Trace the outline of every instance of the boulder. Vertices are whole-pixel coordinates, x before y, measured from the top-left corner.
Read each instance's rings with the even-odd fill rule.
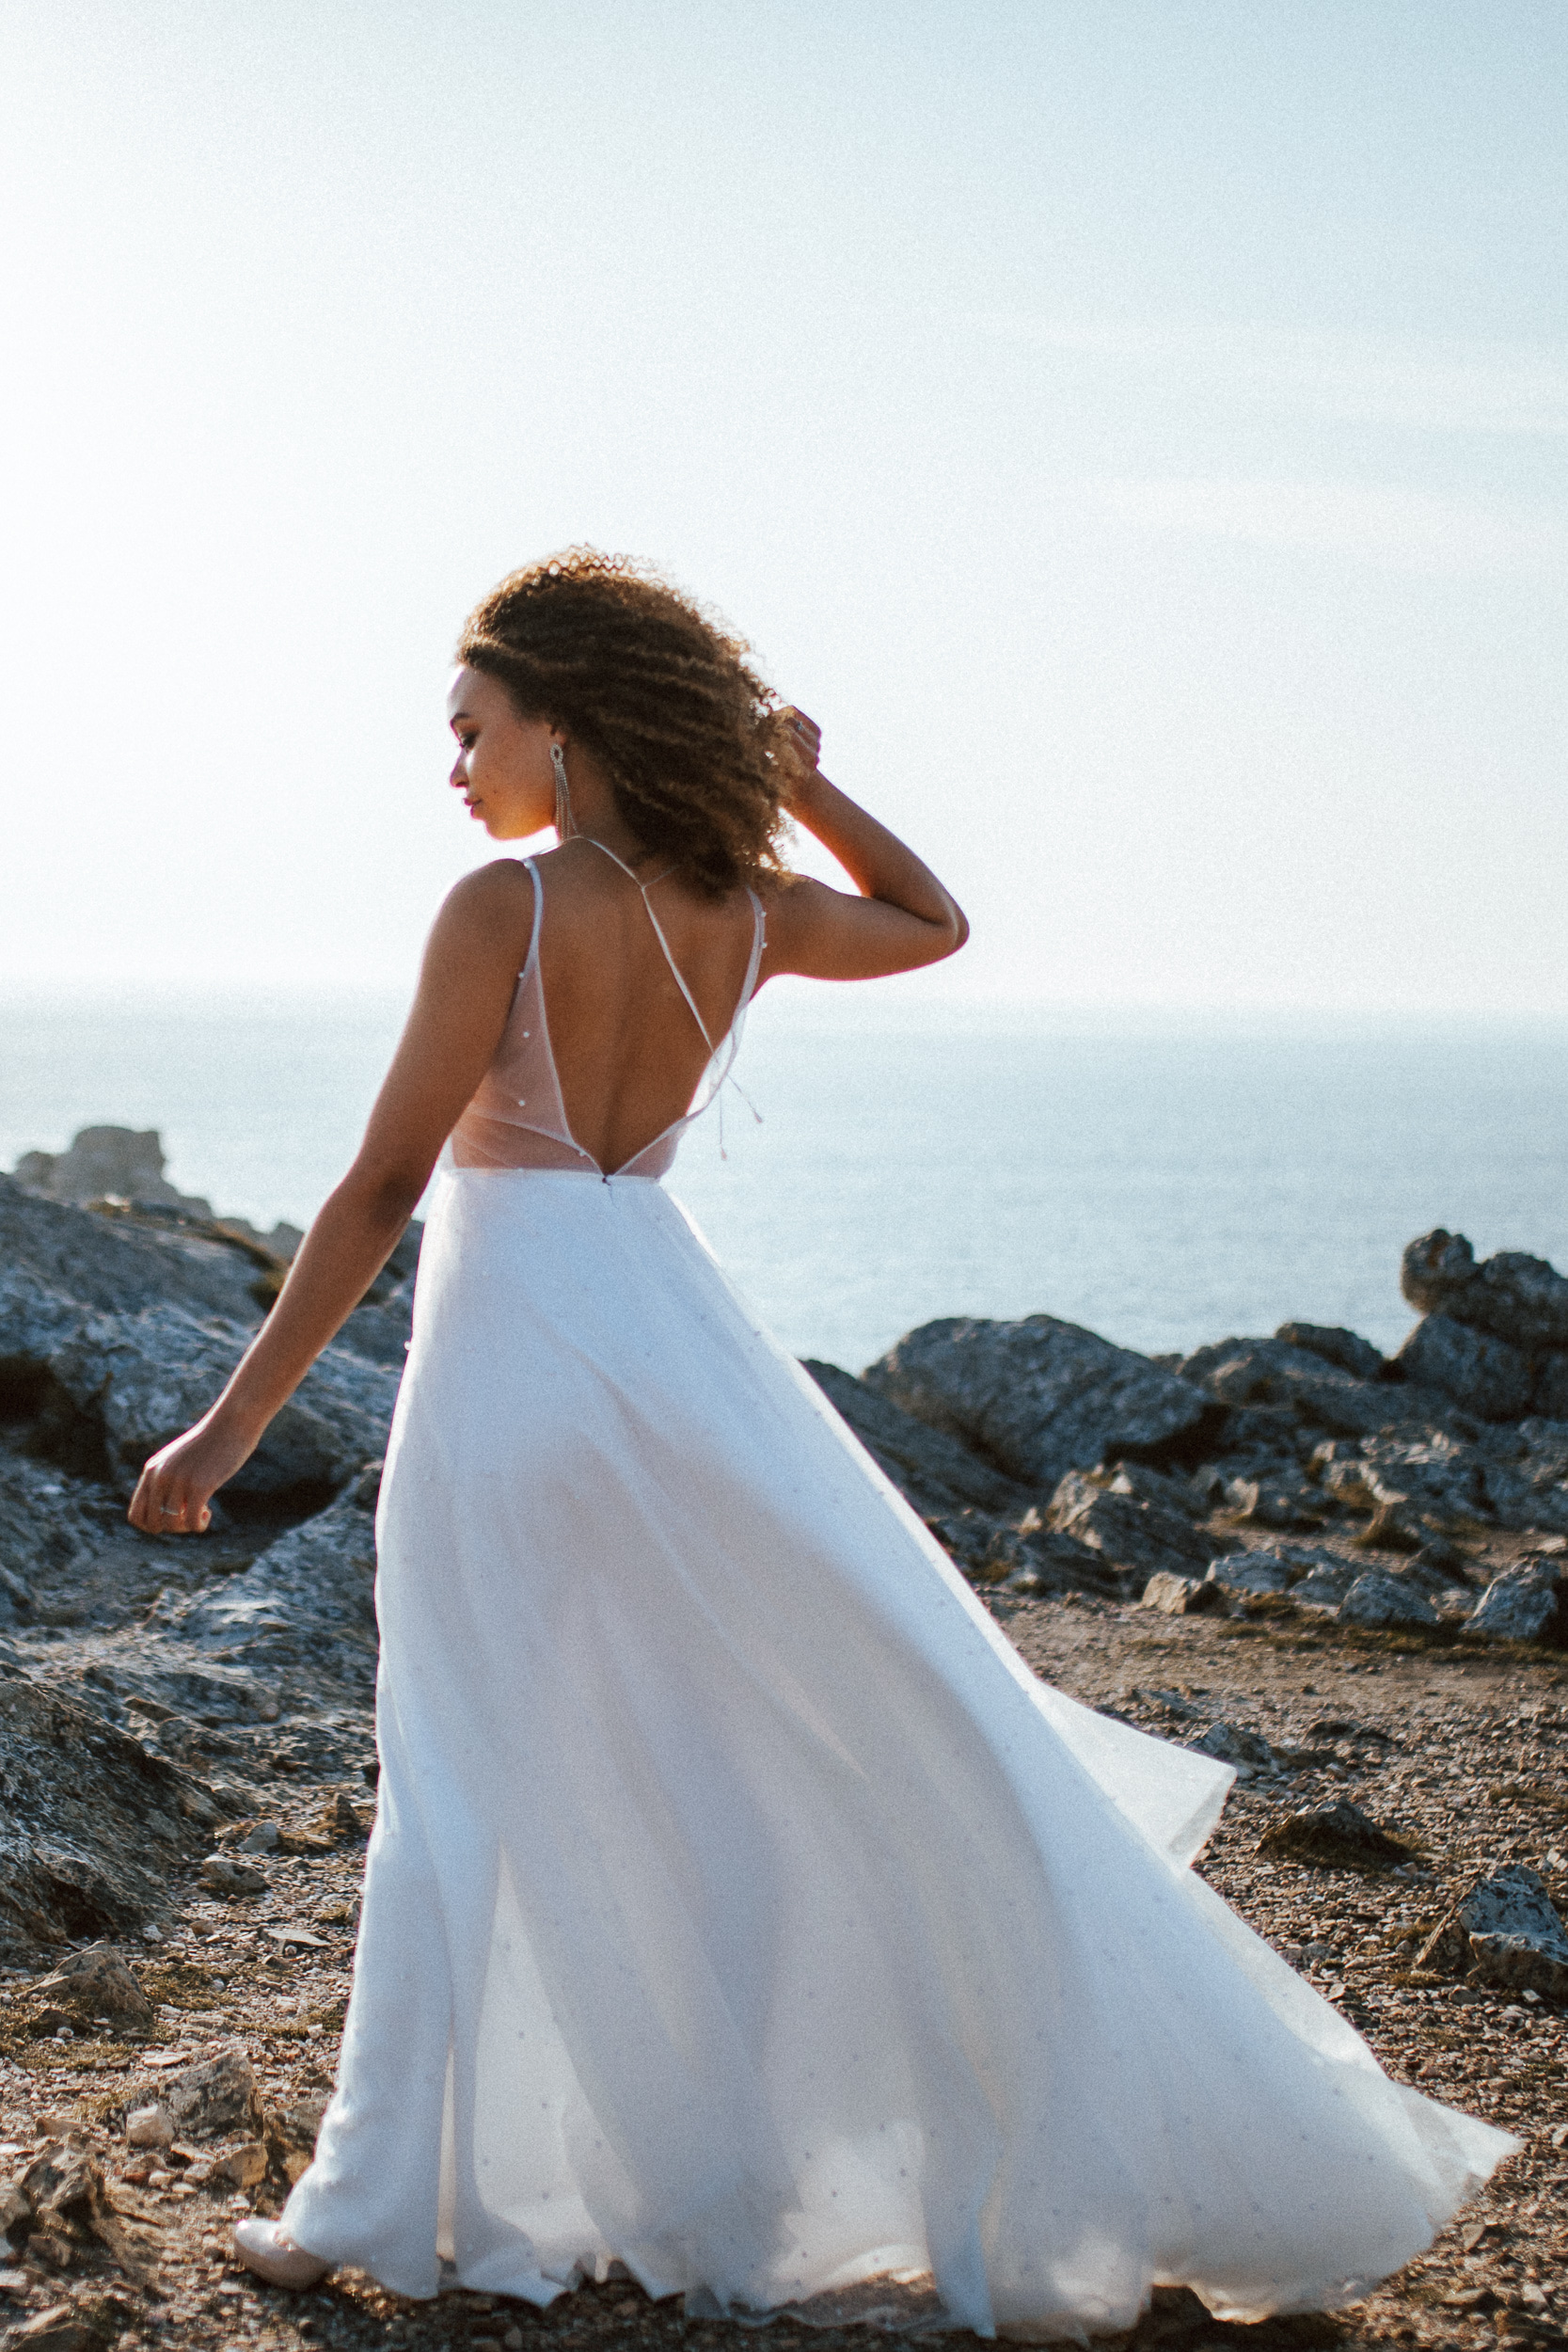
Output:
[[[1208,1613],[1224,1611],[1224,1595],[1219,1587],[1197,1578],[1161,1570],[1149,1579],[1143,1591],[1140,1605],[1172,1615]]]
[[[1212,1724],[1202,1736],[1185,1743],[1192,1749],[1231,1765],[1242,1777],[1248,1777],[1256,1771],[1273,1772],[1278,1768],[1278,1758],[1270,1742],[1260,1734],[1221,1719]]]
[[[974,1508],[1002,1517],[1022,1515],[1033,1501],[1032,1490],[978,1456],[957,1438],[905,1410],[883,1392],[833,1364],[808,1359],[804,1366],[843,1420],[919,1514],[927,1518]]]
[[[1338,1560],[1331,1560],[1315,1566],[1300,1579],[1293,1581],[1290,1592],[1292,1605],[1308,1613],[1336,1614],[1359,1572],[1354,1566]]]
[[[1113,1491],[1081,1471],[1071,1471],[1058,1484],[1046,1515],[1048,1525],[1099,1553],[1108,1564],[1145,1580],[1160,1571],[1201,1576],[1214,1552],[1216,1539],[1196,1531],[1186,1518],[1158,1503],[1141,1502],[1132,1495]]]
[[[94,1468],[124,1492],[148,1454],[204,1412],[247,1343],[261,1311],[252,1295],[254,1266],[228,1248],[201,1244],[201,1255],[80,1209],[29,1197],[0,1176],[0,1401],[11,1419],[32,1421],[31,1448],[80,1472]],[[369,1361],[340,1340],[325,1351],[230,1486],[235,1496],[325,1499],[370,1456],[382,1452],[402,1364],[401,1341],[383,1332],[389,1307],[377,1309],[376,1341],[396,1361]],[[399,1250],[419,1248],[406,1233]]]
[[[340,1687],[362,1698],[372,1691],[378,1652],[374,1608],[376,1480],[373,1466],[326,1509],[277,1538],[246,1569],[170,1608],[161,1622],[180,1646],[206,1652],[271,1684],[282,1678]]]
[[[1293,1467],[1280,1471],[1262,1471],[1259,1475],[1231,1477],[1224,1483],[1223,1506],[1230,1516],[1243,1522],[1284,1532],[1318,1529],[1332,1515],[1335,1505],[1323,1489]]]
[[[1488,1486],[1493,1458],[1481,1430],[1472,1422],[1467,1435],[1456,1430],[1419,1424],[1386,1431],[1362,1441],[1358,1462],[1337,1462],[1324,1468],[1324,1482],[1354,1508],[1406,1510],[1423,1528],[1442,1531],[1472,1529],[1487,1524],[1495,1516]],[[1497,1442],[1514,1444],[1511,1438]]]
[[[100,1945],[71,1953],[51,1975],[34,1982],[30,1990],[35,1999],[60,2008],[81,2021],[103,2017],[141,2029],[150,2028],[154,2019],[153,2008],[135,1975],[119,1954],[106,1946]]]
[[[1529,1407],[1535,1375],[1529,1359],[1509,1342],[1474,1328],[1448,1314],[1433,1313],[1417,1324],[1394,1358],[1411,1379],[1440,1391],[1483,1421],[1501,1422],[1519,1419]]]
[[[1265,1551],[1248,1551],[1211,1562],[1205,1581],[1219,1587],[1229,1598],[1251,1599],[1280,1596],[1289,1590],[1291,1581],[1288,1567],[1278,1557]]]
[[[1568,1582],[1560,1561],[1555,1560],[1530,1560],[1494,1578],[1468,1618],[1469,1630],[1493,1640],[1548,1643],[1557,1647],[1568,1647]]]
[[[1270,1825],[1259,1840],[1259,1851],[1322,1867],[1373,1871],[1391,1868],[1412,1858],[1412,1848],[1381,1828],[1360,1808],[1345,1799],[1329,1805],[1297,1811]]]
[[[1389,1629],[1409,1627],[1433,1627],[1439,1622],[1437,1613],[1422,1594],[1402,1579],[1384,1570],[1373,1568],[1358,1574],[1339,1604],[1338,1621],[1372,1629]]]
[[[1397,1408],[1387,1387],[1354,1375],[1324,1359],[1322,1353],[1275,1338],[1230,1338],[1198,1349],[1182,1360],[1180,1376],[1198,1385],[1227,1406],[1270,1406],[1286,1408],[1302,1424],[1345,1438],[1372,1433],[1395,1419]]]
[[[132,2109],[155,2103],[166,2108],[181,2138],[197,2138],[235,2131],[259,2120],[260,2110],[254,2072],[241,2045],[233,2043],[203,2060],[162,2076],[151,2084],[139,2087],[146,2096],[133,2095],[127,2103]]]
[[[193,1423],[213,1403],[248,1341],[249,1333],[214,1319],[198,1319],[179,1306],[158,1303],[129,1316],[83,1315],[48,1351],[41,1365],[57,1390],[100,1435],[108,1476],[128,1492],[149,1454]],[[226,1490],[234,1497],[264,1497],[278,1502],[340,1487],[371,1455],[384,1452],[398,1380],[389,1367],[368,1362],[336,1344],[324,1351]]]
[[[1037,1512],[1026,1513],[1022,1522],[1001,1519],[981,1511],[967,1509],[956,1514],[932,1516],[926,1521],[929,1530],[970,1582],[982,1586],[1005,1585],[1022,1593],[1075,1591],[1098,1595],[1119,1593],[1119,1578],[1098,1552],[1069,1535],[1042,1527]]]
[[[108,1197],[152,1202],[183,1209],[208,1219],[214,1215],[209,1201],[198,1197],[182,1195],[165,1177],[166,1157],[158,1131],[135,1131],[114,1124],[79,1129],[67,1152],[55,1155],[39,1150],[24,1154],[15,1167],[15,1181],[23,1189],[57,1201],[81,1204]]]
[[[1348,1328],[1291,1321],[1279,1326],[1274,1337],[1298,1350],[1305,1350],[1360,1380],[1376,1380],[1383,1375],[1386,1360],[1376,1346]]]
[[[1176,1375],[1077,1326],[1040,1313],[1013,1322],[960,1318],[930,1322],[906,1336],[863,1375],[865,1384],[917,1419],[971,1447],[1012,1478],[1037,1490],[1053,1490],[1067,1471],[1123,1456],[1150,1462],[1177,1458],[1224,1418],[1214,1404]]]
[[[0,1818],[0,1950],[20,1955],[38,1944],[59,1945],[71,1938],[135,1932],[165,1907],[169,1873],[205,1849],[221,1811],[204,1786],[64,1692],[0,1662],[0,1786],[6,1796]]]
[[[1479,1880],[1437,1926],[1418,1956],[1417,1966],[1449,1973],[1468,1973],[1473,1979],[1536,1991],[1555,1999],[1568,1997],[1568,1935],[1539,1873],[1526,1866],[1513,1864]]]
[[[1478,1263],[1468,1239],[1438,1229],[1408,1244],[1402,1260],[1401,1287],[1405,1299],[1428,1316],[1440,1315],[1510,1343],[1525,1352],[1568,1347],[1568,1280],[1546,1262],[1521,1252],[1502,1252]]]

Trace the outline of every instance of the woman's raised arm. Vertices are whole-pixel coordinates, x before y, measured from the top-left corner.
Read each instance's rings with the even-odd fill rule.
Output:
[[[522,866],[503,861],[467,876],[449,895],[432,929],[410,1016],[354,1163],[312,1222],[273,1310],[214,1406],[194,1427],[158,1451],[145,1465],[128,1513],[133,1524],[150,1534],[198,1533],[210,1523],[210,1498],[247,1459],[269,1423],[361,1298],[395,1246],[428,1181],[440,1148],[480,1083],[503,1030],[531,919],[531,880]]]
[[[901,972],[942,960],[963,946],[970,929],[961,909],[933,873],[901,840],[831,783],[816,767],[820,730],[803,713],[790,711],[791,730],[799,765],[789,798],[790,814],[833,855],[858,886],[858,897],[805,877],[778,888],[769,898],[762,978],[786,973],[827,979],[868,978]]]

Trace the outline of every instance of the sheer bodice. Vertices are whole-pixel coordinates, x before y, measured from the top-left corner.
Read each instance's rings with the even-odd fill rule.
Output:
[[[649,889],[602,843],[594,842],[638,887],[661,951],[710,1053],[688,1109],[614,1169],[606,1169],[571,1133],[550,1040],[540,957],[545,892],[536,859],[524,860],[534,887],[531,941],[502,1037],[485,1076],[451,1134],[449,1150],[451,1164],[460,1168],[551,1170],[657,1180],[669,1170],[685,1130],[708,1107],[730,1074],[757,978],[765,936],[765,913],[756,893],[748,891],[752,915],[752,945],[736,1009],[723,1035],[715,1044],[647,896]]]

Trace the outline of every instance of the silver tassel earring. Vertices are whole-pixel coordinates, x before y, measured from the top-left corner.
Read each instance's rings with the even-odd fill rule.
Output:
[[[551,740],[550,755],[555,778],[556,795],[555,826],[559,841],[563,842],[575,833],[563,752],[560,743]]]

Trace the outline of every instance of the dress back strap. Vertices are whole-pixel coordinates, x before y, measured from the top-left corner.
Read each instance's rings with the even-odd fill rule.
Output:
[[[595,836],[583,834],[576,837],[588,841],[602,850],[638,888],[656,936],[668,966],[698,1026],[711,1057],[716,1049],[692,993],[677,963],[663,929],[648,897],[649,890],[674,869],[669,866],[646,882],[641,882],[629,866]]]

